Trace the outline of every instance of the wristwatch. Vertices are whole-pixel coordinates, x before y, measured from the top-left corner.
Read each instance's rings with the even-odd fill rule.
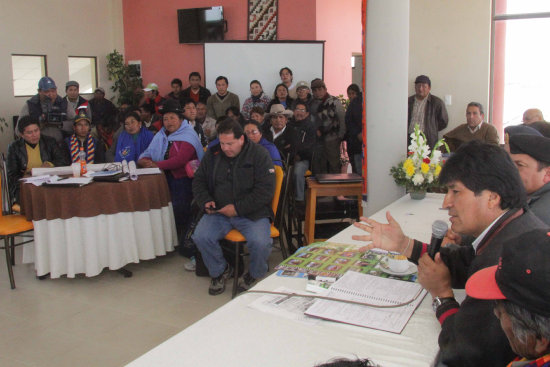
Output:
[[[433,299],[432,303],[432,307],[435,313],[436,312],[437,312],[438,307],[439,307],[444,304],[452,301],[456,301],[454,297],[437,297],[437,296]]]

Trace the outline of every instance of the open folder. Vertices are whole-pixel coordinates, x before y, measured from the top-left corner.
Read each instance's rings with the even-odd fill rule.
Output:
[[[396,333],[401,333],[413,313],[427,293],[419,284],[405,281],[375,276],[352,271],[348,271],[330,287],[327,297],[356,301],[381,306],[393,306],[408,303],[402,306],[389,308],[380,308],[327,300],[318,300],[304,313],[307,315],[344,323]]]

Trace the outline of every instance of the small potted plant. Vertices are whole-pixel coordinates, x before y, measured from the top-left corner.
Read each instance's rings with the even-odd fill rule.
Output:
[[[442,154],[439,148],[444,146],[448,153],[449,149],[443,138],[435,144],[433,151],[430,151],[425,135],[416,124],[414,131],[411,135],[411,143],[408,148],[407,158],[396,166],[391,168],[390,173],[398,186],[404,186],[411,196],[411,198],[419,200],[424,198],[427,190],[434,188],[439,187],[439,176],[442,166]]]

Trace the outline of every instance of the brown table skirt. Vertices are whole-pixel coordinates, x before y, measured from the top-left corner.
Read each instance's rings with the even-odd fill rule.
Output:
[[[74,217],[92,217],[102,214],[114,214],[122,212],[131,212],[146,211],[166,207],[171,200],[168,186],[164,174],[138,176],[138,180],[114,183],[108,182],[93,182],[82,187],[51,187],[35,186],[31,184],[21,184],[21,210],[28,220],[41,220],[66,219]]]

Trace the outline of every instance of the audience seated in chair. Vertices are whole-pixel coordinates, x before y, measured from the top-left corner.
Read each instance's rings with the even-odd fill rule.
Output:
[[[244,131],[246,135],[249,140],[266,148],[272,158],[273,164],[282,167],[282,159],[280,155],[279,151],[275,145],[264,138],[262,135],[260,124],[256,121],[250,120],[244,125]]]
[[[271,228],[270,221],[274,219],[271,204],[275,188],[275,173],[272,161],[266,149],[257,144],[251,142],[245,137],[242,127],[232,119],[226,119],[217,127],[220,144],[208,150],[193,180],[193,193],[198,204],[206,213],[198,223],[192,238],[201,253],[202,257],[212,279],[208,293],[215,296],[224,292],[226,280],[233,275],[233,270],[224,258],[219,242],[235,227],[246,238],[250,256],[250,265],[239,286],[243,289],[247,289],[266,274],[268,267],[267,261],[271,251],[272,240],[270,236]]]
[[[265,110],[270,102],[271,99],[264,92],[260,82],[258,80],[254,80],[250,82],[250,88],[251,96],[244,101],[241,112],[245,119],[251,119],[251,110],[255,107],[259,107]]]
[[[85,110],[80,109],[78,114],[74,119],[73,127],[74,129],[74,134],[64,140],[64,149],[67,162],[74,163],[79,162],[79,157],[80,149],[82,148],[86,155],[87,163],[105,163],[105,148],[103,142],[93,137],[90,132],[91,128],[91,122]]]
[[[8,149],[7,164],[8,185],[10,192],[10,196],[13,203],[19,203],[20,199],[19,195],[20,189],[19,179],[31,173],[32,168],[61,166],[68,165],[63,153],[53,138],[46,136],[42,136],[38,121],[30,116],[23,116],[18,123],[18,128],[21,135],[21,138],[11,143]]]
[[[154,135],[142,123],[139,115],[135,112],[130,112],[127,116],[124,123],[124,128],[117,139],[116,146],[113,144],[110,155],[114,157],[114,162],[131,161],[137,161],[142,152],[148,147],[152,140]]]

